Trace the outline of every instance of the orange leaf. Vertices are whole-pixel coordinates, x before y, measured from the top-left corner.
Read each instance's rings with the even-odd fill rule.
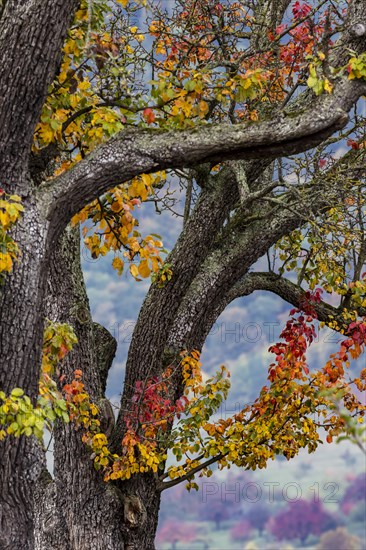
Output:
[[[143,116],[145,120],[148,124],[152,124],[155,120],[155,115],[152,109],[150,108],[146,108],[143,112]]]

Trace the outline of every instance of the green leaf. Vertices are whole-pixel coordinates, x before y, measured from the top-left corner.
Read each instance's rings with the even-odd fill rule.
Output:
[[[197,82],[193,80],[189,80],[184,83],[184,89],[188,91],[189,92],[194,91],[196,87]]]
[[[22,389],[18,388],[14,388],[11,392],[10,396],[11,395],[13,397],[20,397],[24,395],[24,391]]]

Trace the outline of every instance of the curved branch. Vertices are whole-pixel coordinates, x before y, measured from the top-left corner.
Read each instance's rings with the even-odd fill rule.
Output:
[[[249,268],[272,246],[283,236],[306,222],[306,218],[315,216],[341,198],[344,192],[342,180],[338,185],[324,181],[315,184],[303,194],[301,203],[294,206],[291,196],[284,197],[272,211],[262,204],[259,218],[253,222],[253,216],[249,221],[244,215],[242,220],[238,219],[217,244],[216,248],[201,267],[179,307],[174,322],[170,327],[168,341],[170,347],[193,347],[199,349],[203,344],[213,324],[222,312],[235,297],[252,293],[256,289],[253,279],[247,279]],[[236,295],[233,289],[242,279],[247,283],[240,289],[245,293]]]
[[[262,290],[269,291],[277,295],[295,307],[301,309],[302,304],[306,299],[306,291],[296,284],[283,277],[281,277],[274,273],[264,272],[262,273],[251,273],[247,275],[232,288],[225,298],[230,302],[239,297],[248,295],[255,290]],[[344,318],[344,308],[332,306],[324,301],[312,303],[312,307],[316,312],[318,320],[325,323],[327,325],[334,320],[338,321],[341,326],[349,323]],[[362,307],[354,308],[360,316],[366,316],[366,308]]]
[[[99,147],[81,162],[67,172],[40,187],[40,191],[49,205],[47,218],[57,222],[57,226],[62,229],[76,212],[110,188],[143,173],[150,173],[165,169],[193,166],[205,162],[219,162],[232,159],[255,159],[282,156],[304,151],[317,145],[336,131],[344,127],[348,121],[348,112],[362,94],[366,94],[366,82],[356,81],[340,80],[332,95],[322,96],[314,100],[309,108],[296,115],[283,113],[276,114],[271,121],[249,122],[236,125],[223,124],[215,125],[203,125],[194,129],[169,131],[137,128],[120,132],[117,136]]]

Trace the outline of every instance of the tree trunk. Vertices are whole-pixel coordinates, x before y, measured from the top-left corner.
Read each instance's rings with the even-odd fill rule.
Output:
[[[138,475],[133,479],[119,484],[103,482],[102,474],[95,471],[89,450],[81,441],[82,432],[71,425],[60,424],[54,430],[54,478],[44,473],[39,480],[35,498],[36,536],[36,550],[54,549],[59,550],[86,550],[153,549],[160,501],[155,479],[149,475]],[[72,325],[78,338],[78,343],[62,364],[61,371],[70,382],[76,369],[82,370],[86,389],[94,402],[99,403],[104,396],[107,373],[114,355],[116,343],[107,330],[92,322],[80,265],[79,232],[68,228],[61,238],[51,259],[48,285],[46,316],[56,322],[66,322]]]
[[[4,286],[0,286],[0,389],[7,394],[15,387],[20,387],[35,402],[38,392],[38,385],[44,317],[43,312],[43,297],[47,276],[47,260],[44,255],[47,226],[40,213],[30,200],[25,206],[25,215],[16,227],[15,237],[21,248],[21,258],[10,277],[6,277]],[[43,458],[39,446],[33,439],[6,437],[0,444],[0,548],[6,550],[22,549],[29,550],[33,549],[32,498],[33,486],[43,466]]]

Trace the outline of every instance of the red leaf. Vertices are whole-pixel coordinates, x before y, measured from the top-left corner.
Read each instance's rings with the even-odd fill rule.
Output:
[[[299,1],[296,1],[292,9],[293,13],[295,19],[300,19],[304,18],[310,13],[312,9],[310,5],[305,3],[301,4],[300,3]]]
[[[152,124],[155,120],[155,115],[152,109],[150,108],[146,108],[143,112],[143,116],[145,120],[148,124]]]
[[[351,148],[355,150],[359,149],[359,144],[355,141],[351,139],[348,139],[347,141],[347,145],[351,147]]]

